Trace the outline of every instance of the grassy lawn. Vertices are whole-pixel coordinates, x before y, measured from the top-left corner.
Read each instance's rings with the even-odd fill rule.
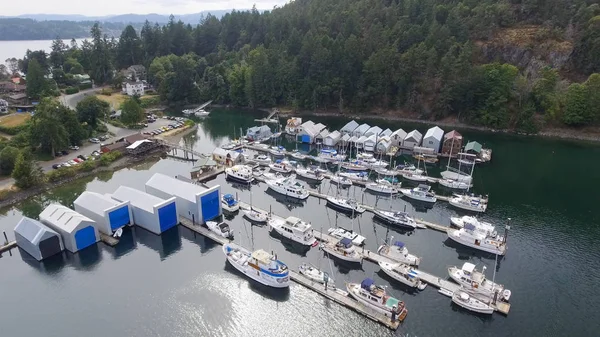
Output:
[[[0,118],[0,125],[7,127],[13,127],[18,126],[24,123],[32,117],[29,113],[16,113],[14,114],[9,115],[1,117]]]
[[[110,96],[99,94],[96,96],[101,100],[105,101],[109,103],[112,109],[118,110],[123,102],[129,97],[129,96],[121,94],[122,93],[114,93]],[[142,100],[150,99],[157,96],[154,95],[145,95],[141,97],[141,101]]]

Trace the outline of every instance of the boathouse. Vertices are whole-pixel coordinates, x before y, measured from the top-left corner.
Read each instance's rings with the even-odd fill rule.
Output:
[[[81,214],[62,205],[56,204],[50,204],[39,215],[41,222],[60,234],[65,248],[73,253],[92,245],[99,241],[99,234],[93,220]]]
[[[213,150],[212,159],[216,162],[222,165],[231,166],[241,164],[245,161],[245,157],[241,152],[233,151],[226,150],[218,147]]]
[[[115,192],[111,194],[111,198],[121,202],[129,201],[133,217],[134,224],[158,235],[178,224],[179,220],[176,207],[176,197],[172,197],[167,199],[163,199],[136,189],[125,186],[121,186]]]
[[[456,156],[460,151],[462,147],[463,139],[462,135],[455,130],[452,130],[444,135],[444,138],[442,148],[442,154],[447,155]]]
[[[340,132],[338,131],[333,131],[333,132],[327,135],[324,140],[324,145],[327,146],[335,146],[340,140],[342,136]]]
[[[398,129],[391,134],[390,138],[392,146],[400,147],[403,146],[404,140],[406,138],[407,134],[403,129]]]
[[[406,136],[403,143],[403,147],[407,148],[412,150],[415,146],[419,146],[421,143],[422,138],[422,134],[417,130],[412,130],[414,131],[409,132]]]
[[[369,137],[373,135],[378,136],[382,131],[382,129],[381,128],[377,126],[373,126],[364,133],[364,135]]]
[[[380,137],[388,136],[389,138],[393,132],[388,128],[386,129],[379,134]]]
[[[295,135],[299,130],[302,123],[302,118],[298,117],[290,117],[292,118],[288,119],[286,124],[285,131],[290,134]]]
[[[349,134],[346,134],[342,135],[339,141],[339,144],[340,142],[342,146],[346,146],[350,141],[351,137]]]
[[[467,143],[464,150],[466,153],[478,155],[480,154],[482,149],[482,145],[479,143],[475,141],[470,141],[472,142]]]
[[[363,149],[365,143],[368,138],[367,136],[362,136],[356,140],[355,145],[357,149]]]
[[[313,122],[309,120],[302,124],[299,128],[299,130],[297,134],[297,140],[298,142],[311,144],[315,142],[316,137],[320,131],[316,131],[314,122]]]
[[[201,187],[202,186],[186,182],[156,172],[146,183],[146,192],[162,199],[176,198],[176,208],[179,216],[190,220],[196,223],[202,223],[216,218],[222,214],[220,184],[210,188]]]
[[[377,143],[378,139],[378,135],[373,134],[369,136],[368,136],[364,143],[363,147],[365,151],[373,152]]]
[[[26,252],[37,260],[40,261],[46,258],[62,252],[64,248],[60,235],[55,231],[38,221],[24,216],[19,222],[14,229],[15,236],[17,245]]]
[[[391,143],[390,137],[386,136],[384,136],[379,139],[379,140],[376,147],[376,152],[381,153],[387,153],[390,149],[392,144]]]
[[[422,146],[433,149],[433,153],[439,153],[444,133],[442,129],[436,126],[429,129],[426,133],[423,139]]]
[[[120,228],[132,223],[132,215],[129,206],[129,201],[119,202],[107,196],[97,193],[85,191],[74,201],[74,209],[81,214],[93,220],[94,220],[97,230],[102,233],[109,235]]]
[[[366,124],[362,124],[355,129],[352,134],[354,136],[358,138],[358,139],[361,137],[371,128],[370,125]]]
[[[272,133],[271,129],[266,125],[261,125],[263,126],[258,126],[252,127],[247,130],[246,138],[251,141],[258,141],[262,140],[267,139],[271,137]]]
[[[353,120],[349,122],[340,130],[340,132],[341,134],[346,135],[352,135],[352,134],[357,127],[358,129],[359,124],[354,120]]]
[[[325,129],[319,133],[315,139],[315,142],[319,144],[324,144],[324,141],[325,139],[329,134],[330,133],[329,130]]]

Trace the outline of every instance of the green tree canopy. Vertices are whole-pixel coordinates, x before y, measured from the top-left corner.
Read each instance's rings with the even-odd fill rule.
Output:
[[[50,98],[44,98],[36,108],[36,112],[31,120],[30,133],[30,144],[33,146],[39,146],[43,152],[52,154],[66,148],[69,144],[69,135],[64,124],[64,107],[58,102]]]
[[[123,30],[117,46],[117,53],[116,57],[118,69],[126,68],[132,65],[140,64],[142,60],[142,44],[140,39],[138,35],[133,26],[129,25]]]
[[[121,116],[121,120],[124,124],[128,125],[132,125],[138,123],[142,121],[144,117],[144,112],[137,101],[134,97],[130,97],[122,104],[121,108],[122,112]]]
[[[110,110],[110,105],[106,102],[99,99],[95,96],[87,96],[77,104],[76,109],[79,121],[82,123],[86,123],[93,128],[97,128],[99,118],[104,118],[104,116],[109,114]]]
[[[38,100],[42,95],[47,86],[46,80],[44,76],[44,72],[36,59],[32,59],[32,60],[28,62],[27,75],[27,94],[29,98]]]
[[[12,176],[15,180],[15,185],[20,188],[24,189],[32,187],[37,185],[43,182],[44,176],[42,169],[35,163],[33,162],[31,158],[22,152],[20,152],[17,157],[15,163],[14,170],[13,168]]]
[[[19,154],[19,149],[11,146],[6,146],[0,153],[0,173],[3,175],[10,175],[14,168],[17,157]]]

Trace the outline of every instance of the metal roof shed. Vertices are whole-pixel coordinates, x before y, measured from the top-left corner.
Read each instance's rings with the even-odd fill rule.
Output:
[[[380,127],[376,126],[373,126],[364,133],[365,136],[370,136],[374,135],[377,136],[383,131]]]
[[[189,219],[197,223],[202,223],[214,219],[222,214],[220,184],[208,189],[198,185],[186,182],[156,172],[147,182],[145,186],[146,192],[160,198],[167,199],[172,197],[176,197],[176,206],[179,216]]]
[[[92,245],[99,241],[99,235],[93,220],[81,214],[62,205],[56,204],[51,204],[42,211],[39,216],[41,222],[60,234],[65,248],[73,253]]]
[[[387,153],[390,148],[391,144],[391,142],[390,137],[386,136],[380,138],[376,146],[376,151],[380,153]]]
[[[95,221],[96,227],[99,232],[110,235],[118,229],[132,223],[132,215],[129,206],[129,201],[123,202],[119,202],[107,196],[93,192],[85,191],[74,201],[74,209],[81,214]]]
[[[365,123],[361,125],[354,130],[352,135],[358,138],[362,137],[365,133],[366,131],[370,129],[370,125],[369,125]]]
[[[480,153],[482,149],[482,145],[479,143],[475,141],[472,141],[468,143],[467,144],[465,147],[465,152],[471,153],[475,153],[479,154]]]
[[[324,145],[329,146],[335,146],[340,140],[342,135],[341,134],[339,131],[333,131],[333,132],[327,135],[324,140]]]
[[[391,136],[391,135],[393,132],[388,128],[386,129],[385,130],[381,132],[379,136],[382,137],[387,136]]]
[[[14,229],[17,245],[37,260],[40,261],[46,258],[64,251],[64,247],[60,235],[55,231],[38,221],[24,216],[19,222]]]
[[[442,129],[436,126],[429,129],[426,133],[424,137],[422,146],[433,149],[435,154],[439,152],[441,146],[444,133]]]
[[[403,129],[398,129],[391,134],[390,138],[393,146],[402,146],[405,138],[406,138],[407,134]]]
[[[409,132],[405,138],[403,143],[404,145],[403,146],[411,149],[415,147],[416,146],[420,145],[422,139],[422,135],[418,130],[414,130],[410,132]]]
[[[364,147],[365,141],[369,138],[366,136],[362,136],[356,140],[355,144],[357,149],[362,149]]]
[[[366,151],[370,151],[370,152],[374,151],[377,141],[378,135],[372,134],[374,135],[369,136],[364,142],[364,150]]]
[[[172,197],[166,200],[144,192],[125,186],[121,186],[115,192],[111,194],[111,198],[122,202],[129,201],[133,217],[133,222],[137,225],[145,229],[158,235],[178,224],[179,220],[176,207],[176,197]]]
[[[359,125],[355,120],[353,120],[349,122],[340,130],[340,133],[345,135],[348,134],[352,134],[353,132]]]

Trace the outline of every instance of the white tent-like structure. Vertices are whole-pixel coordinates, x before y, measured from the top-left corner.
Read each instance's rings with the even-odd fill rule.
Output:
[[[14,229],[15,236],[17,245],[26,252],[37,260],[40,261],[63,251],[64,247],[62,239],[58,233],[42,223],[36,220],[24,216],[19,222]]]
[[[104,195],[87,191],[85,191],[73,202],[75,211],[93,220],[99,232],[109,235],[120,228],[132,223],[132,215],[129,206],[129,201],[119,202],[111,198]]]
[[[56,204],[51,204],[44,209],[39,215],[40,221],[61,235],[63,242],[65,248],[73,253],[92,245],[99,241],[99,234],[97,229],[93,220],[81,214],[62,205]]]

